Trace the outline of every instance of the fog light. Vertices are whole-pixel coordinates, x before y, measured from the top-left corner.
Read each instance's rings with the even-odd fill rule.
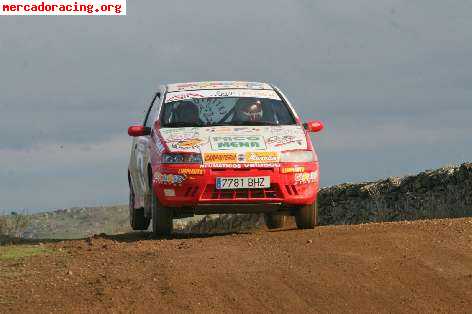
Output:
[[[164,189],[164,195],[167,197],[175,197],[176,195],[175,190],[173,189]]]

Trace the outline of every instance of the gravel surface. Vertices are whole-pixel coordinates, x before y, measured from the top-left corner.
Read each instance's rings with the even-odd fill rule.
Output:
[[[73,240],[40,244],[55,252],[17,260],[0,260],[0,313],[87,312],[141,312],[156,313],[179,312],[252,312],[394,312],[399,313],[412,312],[470,312],[472,308],[472,218],[340,226],[327,226],[305,231],[291,229],[218,235],[178,235],[170,239],[152,239],[149,233],[135,233],[113,236],[98,236],[81,240]]]

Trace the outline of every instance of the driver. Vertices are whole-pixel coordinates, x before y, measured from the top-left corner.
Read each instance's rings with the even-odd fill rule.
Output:
[[[176,110],[176,117],[175,121],[177,122],[190,123],[192,124],[197,123],[201,123],[201,121],[199,115],[199,110],[197,105],[190,101],[182,101],[178,106]]]
[[[263,110],[262,103],[260,100],[254,99],[250,99],[250,100],[240,106],[239,117],[242,121],[261,121],[263,117]]]

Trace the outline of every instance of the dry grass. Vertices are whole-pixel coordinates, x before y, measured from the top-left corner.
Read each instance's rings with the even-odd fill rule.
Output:
[[[10,246],[0,247],[0,260],[14,260],[37,255],[42,254],[51,253],[52,251],[51,249],[41,246],[13,245],[15,246]]]

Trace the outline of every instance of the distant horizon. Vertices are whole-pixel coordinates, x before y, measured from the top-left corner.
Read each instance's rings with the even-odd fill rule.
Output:
[[[47,209],[43,208],[38,209],[30,208],[6,209],[1,209],[0,207],[0,216],[3,215],[8,215],[12,213],[10,212],[15,212],[19,214],[32,214],[48,212],[52,212],[56,211],[73,209],[90,208],[110,207],[119,206],[128,206],[128,204],[126,203],[115,203],[117,204],[109,203],[111,204],[95,205],[76,206],[66,207],[51,208]]]

